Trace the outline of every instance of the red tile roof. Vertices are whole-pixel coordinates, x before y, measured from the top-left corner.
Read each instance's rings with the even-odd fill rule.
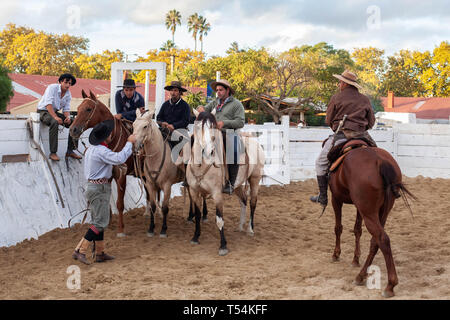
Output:
[[[25,74],[8,74],[12,81],[40,95],[44,94],[46,88],[49,84],[56,83],[59,77],[57,76],[29,75]],[[95,95],[110,94],[110,81],[106,80],[86,79],[78,78],[75,86],[71,87],[70,90],[73,98],[82,98],[82,88],[88,95],[90,89]],[[31,95],[27,95],[14,91],[14,95],[11,99],[7,107],[7,111],[19,106],[37,99],[37,98]],[[156,86],[153,84],[149,84],[149,101],[155,101],[155,90]],[[145,84],[141,83],[136,84],[141,86],[137,88],[138,92],[145,96]],[[189,91],[196,92],[202,91],[206,96],[206,88],[194,88],[188,87]],[[165,90],[165,99],[169,99],[169,93]]]
[[[449,119],[450,115],[450,97],[432,97],[428,98],[420,97],[394,97],[394,108],[387,108],[387,97],[382,97],[381,100],[385,112],[395,112],[416,113],[416,118],[425,119]]]

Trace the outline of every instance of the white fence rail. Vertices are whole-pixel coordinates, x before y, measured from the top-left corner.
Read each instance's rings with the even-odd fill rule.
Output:
[[[55,228],[66,228],[68,220],[85,208],[83,166],[81,161],[69,159],[67,167],[64,157],[67,146],[68,128],[60,132],[58,154],[62,160],[56,163],[51,161],[50,165],[62,194],[63,207],[50,171],[42,156],[31,145],[25,119],[0,119],[0,159],[8,155],[29,154],[31,161],[14,163],[0,162],[0,247],[12,245],[25,239],[34,238]],[[289,118],[283,118],[282,124],[246,125],[242,131],[258,132],[258,140],[263,147],[266,155],[265,176],[262,183],[268,185],[276,183],[287,184],[291,181],[299,181],[315,177],[315,161],[321,149],[322,141],[332,133],[329,128],[288,128]],[[371,130],[370,133],[379,146],[390,152],[398,162],[405,176],[414,177],[419,175],[432,178],[450,178],[450,125],[441,124],[397,124],[392,128],[377,130]],[[141,189],[136,178],[127,177],[127,191],[125,197],[125,210],[145,206],[145,195],[141,195]],[[33,132],[48,157],[48,128],[40,125],[38,119],[34,117]],[[115,184],[113,182],[112,210],[116,213],[115,202],[117,196]],[[178,184],[173,187],[173,195],[180,195],[180,188]],[[87,143],[88,131],[81,138]],[[83,153],[84,147],[80,143],[79,150]],[[81,214],[73,222],[81,221]]]

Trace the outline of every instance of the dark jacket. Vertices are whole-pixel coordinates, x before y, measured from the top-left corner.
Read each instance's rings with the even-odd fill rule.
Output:
[[[122,114],[122,117],[126,119],[134,122],[136,118],[136,111],[138,108],[145,107],[145,102],[143,96],[136,91],[131,99],[128,99],[122,89],[116,92],[115,98],[115,102],[116,110],[117,114]]]
[[[375,120],[374,112],[369,99],[364,95],[359,92],[357,88],[351,86],[332,96],[327,108],[326,117],[326,122],[335,132],[338,127],[340,122],[343,118],[345,114],[347,117],[342,129],[347,129],[359,132],[363,132],[373,127]]]
[[[180,129],[180,128],[184,129],[188,126],[190,119],[191,114],[191,110],[189,104],[182,99],[180,99],[177,103],[173,104],[171,102],[171,98],[163,103],[159,112],[157,116],[156,120],[162,122],[166,122],[174,126],[174,129]]]

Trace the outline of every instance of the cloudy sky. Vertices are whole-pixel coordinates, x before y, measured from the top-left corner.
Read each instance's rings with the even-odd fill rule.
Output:
[[[172,9],[177,9],[182,14],[182,24],[175,33],[175,41],[178,47],[194,49],[194,40],[187,30],[187,17],[196,12],[205,17],[211,24],[211,30],[204,40],[204,48],[208,55],[223,55],[233,41],[237,41],[242,48],[258,48],[263,46],[277,52],[305,44],[314,44],[324,41],[334,46],[352,51],[356,47],[374,46],[385,50],[388,56],[402,49],[419,50],[431,50],[442,41],[450,41],[450,0],[339,0],[258,0],[174,0],[170,1],[158,0],[111,0],[107,1],[79,0],[61,0],[57,2],[48,0],[18,0],[14,1],[2,1],[0,5],[0,29],[10,23],[59,34],[64,33],[86,37],[90,40],[89,53],[119,49],[129,54],[131,60],[137,55],[144,56],[149,49],[161,47],[162,43],[171,38],[171,33],[164,26],[165,14]]]

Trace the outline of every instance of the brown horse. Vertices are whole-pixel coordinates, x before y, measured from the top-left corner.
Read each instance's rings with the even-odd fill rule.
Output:
[[[92,128],[97,124],[103,121],[111,119],[115,120],[115,127],[112,135],[113,139],[109,147],[115,152],[121,151],[127,141],[128,136],[131,134],[132,124],[128,125],[124,122],[115,118],[110,111],[102,102],[101,103],[91,91],[89,97],[82,89],[82,95],[84,99],[77,109],[77,115],[74,121],[70,127],[70,134],[74,139],[78,139],[85,130]],[[126,189],[126,175],[134,174],[135,169],[133,156],[130,156],[126,162],[126,170],[122,167],[114,166],[113,171],[113,177],[117,186],[117,199],[116,204],[119,215],[118,232],[116,236],[121,237],[125,236],[123,219],[124,201],[124,197]]]
[[[354,231],[356,240],[355,254],[352,265],[359,266],[360,247],[359,240],[362,232],[361,225],[363,220],[369,232],[372,236],[369,254],[365,263],[355,281],[356,285],[363,285],[367,277],[367,269],[372,263],[379,247],[383,254],[386,264],[388,276],[388,283],[383,293],[384,298],[394,296],[394,287],[398,284],[398,280],[390,245],[390,240],[384,228],[388,215],[392,208],[396,199],[401,196],[409,208],[406,195],[415,198],[406,188],[402,182],[402,176],[400,168],[390,153],[382,149],[373,147],[351,149],[337,169],[330,174],[330,187],[332,194],[332,204],[334,209],[336,222],[335,226],[336,244],[333,256],[334,261],[338,260],[341,252],[340,245],[340,236],[342,232],[341,216],[343,203],[356,205],[357,215]]]

